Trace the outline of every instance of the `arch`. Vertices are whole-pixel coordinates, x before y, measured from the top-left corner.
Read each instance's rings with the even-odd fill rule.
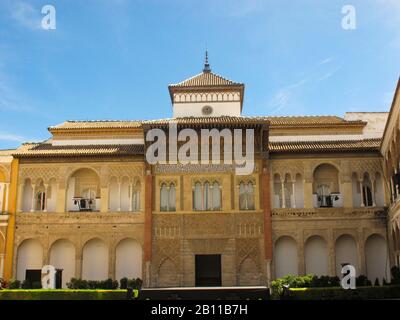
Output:
[[[378,172],[375,175],[375,182],[374,180],[375,186],[375,200],[376,206],[380,207],[384,207],[385,206],[384,193],[384,188],[382,175]]]
[[[76,170],[69,176],[67,186],[66,206],[67,210],[72,211],[83,210],[87,211],[92,210],[97,210],[99,206],[100,192],[100,177],[95,169],[85,167]]]
[[[129,178],[125,176],[125,177],[122,178],[121,183],[121,195],[120,193],[121,201],[121,206],[120,204],[121,211],[127,212],[130,211],[130,199],[131,201],[130,194],[130,183]]]
[[[249,257],[246,257],[241,263],[239,269],[239,281],[238,285],[241,286],[253,286],[260,285],[260,272],[258,267],[254,260]]]
[[[98,238],[95,238],[90,240],[85,244],[83,248],[82,265],[82,279],[89,280],[104,280],[108,278],[108,262],[109,256],[108,247],[104,241]]]
[[[274,207],[277,208],[281,208],[283,207],[282,196],[282,187],[281,178],[280,174],[276,173],[275,172],[273,180],[274,188],[273,187],[274,193]]]
[[[302,175],[299,173],[298,172],[295,176],[295,207],[298,208],[304,208],[304,185]]]
[[[381,284],[383,279],[390,280],[390,276],[388,256],[386,240],[385,241],[384,237],[378,234],[371,234],[367,239],[365,245],[366,272],[369,280],[373,283],[378,278]]]
[[[328,255],[327,244],[325,240],[320,236],[315,235],[308,238],[305,244],[305,265],[307,274],[313,274],[318,276],[327,275],[328,273]]]
[[[333,205],[331,195],[339,192],[339,171],[333,164],[324,163],[317,166],[313,172],[313,191],[317,196],[317,207],[332,207]]]
[[[26,179],[25,178],[22,190],[23,195],[22,196],[22,210],[27,212],[32,210],[32,202],[33,188],[32,183],[30,178]]]
[[[62,269],[62,287],[64,288],[68,287],[66,285],[75,275],[76,254],[76,250],[74,244],[70,241],[66,239],[59,239],[52,244],[50,251],[50,265],[52,265],[57,269]]]
[[[22,281],[26,279],[26,270],[41,270],[43,266],[43,248],[41,243],[36,239],[26,239],[18,246],[17,255],[17,280]]]
[[[340,277],[342,276],[341,271],[343,264],[349,264],[355,267],[356,270],[359,270],[358,258],[357,245],[354,237],[348,234],[343,234],[336,239],[335,246],[335,255],[336,275]]]
[[[289,275],[298,275],[298,254],[297,243],[292,237],[288,236],[281,236],[275,243],[275,248],[274,252],[275,258],[275,274],[276,278],[280,278]]]
[[[137,240],[131,238],[127,238],[122,240],[117,244],[116,249],[116,280],[120,280],[121,278],[125,277],[129,279],[134,278],[142,278],[142,248],[140,244]]]
[[[177,269],[174,262],[170,259],[169,258],[165,258],[161,263],[158,270],[158,286],[161,287],[171,287],[178,286],[179,284]]]

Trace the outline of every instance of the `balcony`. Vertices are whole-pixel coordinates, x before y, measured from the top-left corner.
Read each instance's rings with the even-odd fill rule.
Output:
[[[349,208],[322,207],[320,208],[286,208],[272,209],[271,214],[273,219],[281,220],[292,219],[336,219],[340,218],[341,219],[380,219],[386,215],[386,210],[382,207]]]

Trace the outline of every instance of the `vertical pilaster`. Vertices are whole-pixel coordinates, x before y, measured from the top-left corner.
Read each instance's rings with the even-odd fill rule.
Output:
[[[150,282],[150,267],[152,255],[152,195],[152,182],[153,178],[150,168],[146,170],[145,183],[145,215],[144,238],[144,257],[146,270],[145,283],[146,287],[150,287],[151,283]]]
[[[270,192],[269,188],[270,182],[270,177],[268,169],[265,167],[263,167],[261,176],[262,198],[263,207],[264,221],[264,237],[265,255],[265,259],[270,263],[272,259],[273,255],[272,248],[272,224],[271,213]]]

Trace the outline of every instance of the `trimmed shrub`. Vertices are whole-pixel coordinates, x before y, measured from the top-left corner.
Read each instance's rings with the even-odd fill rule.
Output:
[[[21,281],[17,280],[11,280],[8,285],[8,288],[11,289],[17,289],[21,288]]]
[[[125,300],[127,296],[126,290],[61,290],[57,289],[51,290],[44,289],[30,290],[25,290],[21,289],[17,290],[0,290],[0,300]],[[134,297],[137,298],[138,296],[138,291],[134,289]]]
[[[129,279],[125,277],[120,280],[120,288],[123,289],[131,288],[140,290],[142,286],[143,281],[139,278],[133,279]]]
[[[345,290],[341,288],[294,288],[289,290],[290,294],[290,299],[297,300],[355,300],[378,299],[389,299],[400,298],[400,286],[374,286],[372,287],[362,287],[354,289]]]
[[[84,280],[73,278],[71,278],[70,282],[67,283],[67,287],[70,289],[89,289],[93,290],[98,289],[110,290],[117,289],[118,287],[118,281],[110,279],[105,280],[101,281],[89,280]]]
[[[396,266],[395,266],[391,268],[391,272],[392,280],[391,282],[394,284],[400,284],[400,268]]]

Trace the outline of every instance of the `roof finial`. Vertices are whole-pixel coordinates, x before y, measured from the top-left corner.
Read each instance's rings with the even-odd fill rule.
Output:
[[[207,73],[210,72],[211,72],[211,68],[210,65],[208,61],[208,52],[206,49],[205,56],[205,62],[203,72]]]

